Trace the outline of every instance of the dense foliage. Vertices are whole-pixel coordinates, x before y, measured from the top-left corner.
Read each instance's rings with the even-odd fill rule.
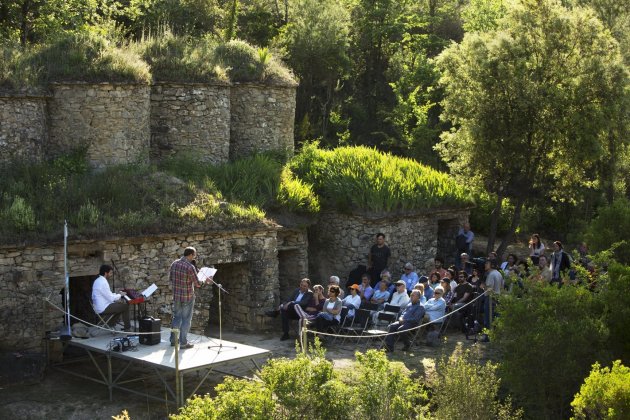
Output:
[[[595,363],[590,374],[585,380],[580,390],[571,404],[573,408],[575,417],[571,417],[576,420],[587,419],[626,419],[630,414],[630,368],[623,365],[618,360],[613,363],[612,368],[606,367],[600,369],[599,363]]]
[[[305,145],[300,153],[290,162],[290,167],[300,179],[312,185],[315,191],[320,197],[322,206],[348,212],[358,211],[391,212],[453,206],[466,206],[472,203],[467,191],[446,175],[409,159],[397,157],[364,147],[342,147],[332,150],[326,150],[319,148],[317,143]]]

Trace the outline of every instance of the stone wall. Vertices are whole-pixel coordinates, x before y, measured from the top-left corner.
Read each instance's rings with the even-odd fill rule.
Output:
[[[66,84],[56,83],[51,85],[53,97],[49,104],[50,133],[49,137],[51,153],[58,153],[83,147],[87,148],[88,159],[93,167],[100,167],[112,164],[131,163],[147,159],[150,135],[149,121],[150,103],[150,89],[148,85],[134,84],[118,84],[102,83],[98,84],[76,83]]]
[[[309,228],[309,273],[316,278],[326,278],[331,275],[338,275],[344,283],[350,271],[360,265],[367,265],[367,255],[374,242],[376,233],[384,233],[391,252],[388,266],[395,280],[403,273],[403,265],[407,262],[412,262],[419,274],[425,274],[433,264],[433,259],[438,252],[438,225],[440,220],[457,220],[460,225],[468,220],[469,209],[460,210],[428,212],[394,217],[348,215],[330,212],[321,214],[318,222]]]
[[[230,133],[230,87],[225,84],[183,84],[159,83],[152,86],[151,91],[151,157],[157,159],[180,152],[189,152],[204,161],[215,164],[226,163],[229,157]]]
[[[170,326],[172,295],[168,280],[168,270],[172,261],[182,255],[185,246],[196,246],[199,255],[198,262],[203,265],[213,264],[219,269],[216,278],[231,294],[223,302],[224,317],[230,320],[229,326],[240,331],[257,329],[265,311],[275,305],[278,293],[278,277],[277,228],[270,227],[257,230],[248,230],[162,236],[113,240],[71,242],[68,247],[70,279],[86,276],[91,279],[96,277],[101,264],[114,262],[117,270],[111,285],[115,291],[125,287],[143,290],[154,282],[159,288],[147,306],[149,313],[161,318],[163,326]],[[60,292],[64,284],[64,266],[63,243],[48,246],[20,248],[0,247],[0,350],[41,350],[42,338],[46,330],[54,330],[64,317],[59,312],[44,304],[44,297],[61,306]],[[203,333],[208,324],[217,289],[205,285],[198,290],[191,332]]]
[[[47,137],[47,117],[46,96],[41,96],[17,95],[0,95],[0,161],[7,161],[13,158],[24,158],[37,161],[41,158],[45,141]]]
[[[234,159],[251,154],[258,151],[285,151],[292,154],[294,150],[294,127],[296,86],[272,86],[249,84],[234,84],[231,89],[231,132],[230,159]]]

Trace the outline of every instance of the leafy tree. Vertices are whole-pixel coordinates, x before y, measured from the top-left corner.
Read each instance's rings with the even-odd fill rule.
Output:
[[[621,243],[614,249],[615,258],[620,262],[626,264],[630,264],[630,244],[623,241],[630,237],[630,200],[623,198],[618,198],[611,206],[603,206],[598,209],[598,215],[590,223],[586,231],[585,237],[592,250],[596,252],[603,251],[611,247],[612,244]]]
[[[630,307],[627,302],[627,298],[630,294],[630,267],[616,263],[612,263],[608,268],[607,275],[599,280],[599,296],[605,311],[605,321],[607,326],[610,331],[610,338],[608,344],[609,349],[614,359],[619,359],[627,365],[630,364],[630,331],[628,328],[628,321],[630,318]]]
[[[606,349],[608,334],[604,319],[603,306],[595,294],[583,287],[566,286],[559,288],[526,281],[524,290],[518,295],[502,295],[498,307],[499,315],[490,336],[502,357],[502,362],[499,369],[503,380],[512,393],[519,398],[519,403],[531,418],[561,418],[567,415],[570,401],[588,371],[588,367],[597,360],[607,360]]]
[[[326,138],[330,135],[328,126],[331,111],[338,100],[338,90],[349,69],[348,49],[349,45],[349,14],[344,5],[334,0],[297,0],[291,20],[282,30],[276,41],[277,46],[283,50],[285,59],[300,80],[297,94],[296,113],[296,121],[300,122],[306,117],[313,127],[306,134],[309,139],[320,136]],[[299,141],[307,138],[298,138]]]
[[[510,227],[497,252],[501,255],[519,224],[523,206],[534,197],[570,202],[578,192],[578,188],[592,181],[590,170],[601,154],[601,137],[610,127],[624,98],[627,75],[622,63],[617,44],[590,11],[581,9],[568,10],[554,0],[521,0],[512,5],[496,31],[466,34],[461,44],[452,45],[439,56],[438,63],[443,72],[441,82],[445,89],[443,117],[453,122],[457,128],[443,134],[438,149],[453,173],[485,189],[497,197],[487,249],[493,249],[502,202],[507,197],[515,205]]]
[[[471,0],[462,12],[462,17],[464,21],[463,27],[466,32],[482,32],[496,30],[498,27],[498,20],[504,16],[506,11],[505,0]]]
[[[592,419],[617,419],[621,420],[630,416],[630,368],[622,365],[620,359],[613,363],[612,368],[606,367],[600,369],[599,363],[595,363],[590,374],[585,380],[580,390],[571,404],[573,408],[575,416],[571,420]]]

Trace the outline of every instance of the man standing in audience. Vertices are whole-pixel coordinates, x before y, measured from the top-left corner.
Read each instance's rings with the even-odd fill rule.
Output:
[[[553,243],[554,251],[550,257],[551,262],[550,269],[552,274],[551,283],[557,283],[560,287],[562,283],[562,275],[566,273],[571,267],[571,261],[569,255],[565,252],[564,252],[562,243],[560,241],[556,241]]]
[[[410,298],[410,301],[403,311],[397,322],[392,323],[389,327],[388,333],[405,331],[418,326],[423,318],[425,311],[424,307],[420,303],[420,290],[412,290]],[[388,335],[385,340],[385,350],[392,353],[394,350],[394,344],[399,335],[404,344],[403,351],[407,351],[410,346],[409,338],[407,333],[400,334],[396,334]]]
[[[416,284],[417,284],[419,279],[417,274],[414,270],[414,266],[408,261],[404,266],[404,272],[400,278],[406,283],[406,288],[409,294],[413,289]]]
[[[504,279],[497,269],[497,261],[493,259],[488,259],[485,263],[486,276],[485,285],[485,290],[487,294],[485,299],[484,312],[484,326],[490,330],[492,321],[496,316],[496,310],[497,296],[500,295],[504,287]]]
[[[309,278],[303,278],[300,283],[299,288],[295,290],[290,296],[288,300],[280,305],[277,310],[267,312],[265,315],[275,317],[279,314],[281,314],[283,334],[281,338],[282,341],[289,339],[289,322],[292,318],[296,320],[301,318],[293,306],[298,305],[304,310],[313,296],[313,293],[310,289],[311,283]]]
[[[472,249],[474,238],[474,234],[471,230],[470,224],[467,221],[459,230],[456,237],[456,241],[458,249],[458,254],[465,253],[472,255]]]
[[[382,233],[377,233],[376,238],[376,243],[371,248],[368,255],[368,270],[372,282],[371,285],[373,288],[380,279],[380,275],[383,270],[387,268],[388,260],[391,255],[390,248],[385,243],[385,235]]]

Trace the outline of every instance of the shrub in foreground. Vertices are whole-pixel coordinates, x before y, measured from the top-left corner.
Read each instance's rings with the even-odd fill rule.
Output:
[[[626,419],[630,417],[630,369],[617,360],[613,363],[612,368],[606,367],[600,369],[600,365],[595,363],[590,374],[585,380],[578,393],[571,404],[575,415],[572,419],[580,420],[585,419]]]

